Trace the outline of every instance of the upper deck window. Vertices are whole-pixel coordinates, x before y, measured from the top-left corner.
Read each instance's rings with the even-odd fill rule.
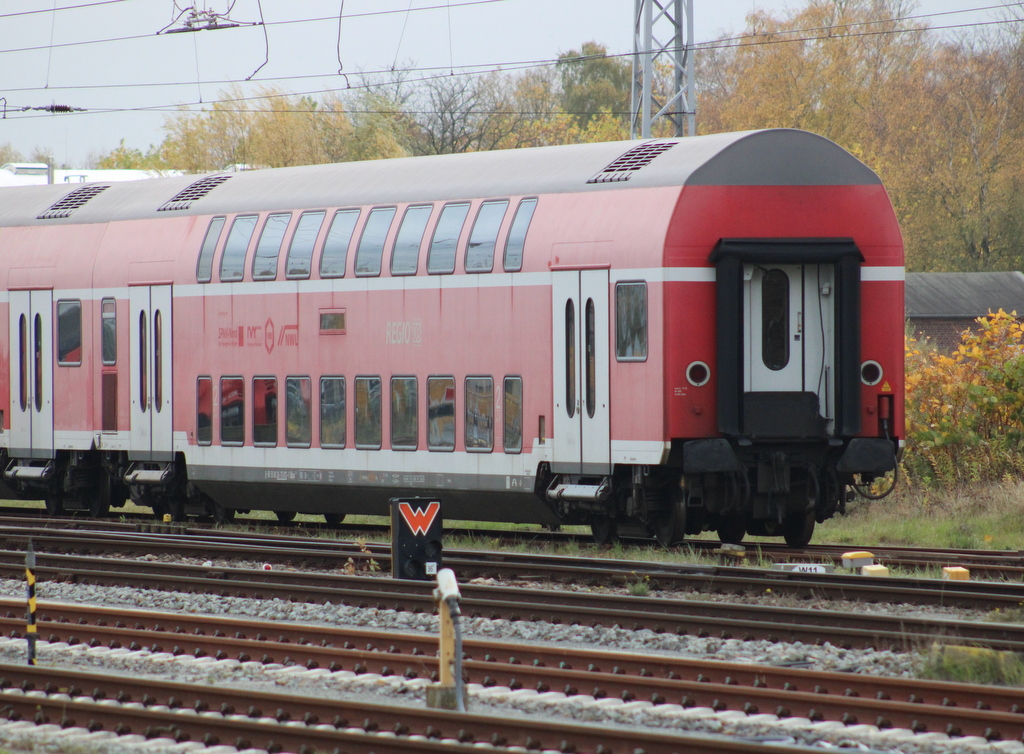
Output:
[[[418,267],[418,256],[423,237],[432,209],[430,205],[410,207],[406,210],[393,248],[391,260],[391,275],[415,275]]]
[[[429,274],[445,274],[454,272],[456,255],[458,243],[470,206],[467,202],[445,204],[434,230],[427,260],[427,270]]]
[[[522,199],[517,209],[506,241],[504,253],[504,269],[508,272],[521,271],[526,237],[537,203],[537,198]]]
[[[372,209],[363,228],[356,254],[355,271],[357,276],[376,276],[380,274],[382,261],[382,256],[387,236],[396,212],[396,207],[382,207]]]
[[[498,233],[508,205],[508,200],[482,202],[477,215],[466,251],[465,264],[465,272],[491,272],[493,265],[493,259]]]
[[[311,263],[314,246],[326,213],[323,211],[303,212],[300,217],[290,243],[286,259],[286,278],[291,279],[308,279],[311,272]]]
[[[272,280],[277,278],[277,264],[284,237],[291,219],[291,213],[276,213],[268,216],[264,224],[255,252],[252,267],[252,276],[254,280]]]
[[[220,282],[228,282],[243,280],[245,261],[249,244],[258,220],[258,215],[245,215],[236,217],[233,222],[221,257],[220,274]]]
[[[616,284],[616,356],[618,361],[643,361],[647,358],[648,344],[647,286],[643,281]]]
[[[337,210],[332,221],[325,240],[322,251],[319,270],[322,278],[344,277],[346,271],[348,250],[355,227],[360,213],[358,209]]]
[[[197,264],[197,282],[203,283],[210,282],[212,275],[213,258],[226,218],[222,216],[212,218],[203,242]]]

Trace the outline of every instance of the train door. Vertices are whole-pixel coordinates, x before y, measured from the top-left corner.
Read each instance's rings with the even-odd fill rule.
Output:
[[[139,286],[130,288],[130,345],[131,399],[131,459],[145,461],[169,461],[173,459],[172,372],[172,326],[171,285],[158,286]]]
[[[745,264],[743,268],[744,292],[743,296],[745,424],[760,430],[751,434],[772,434],[781,428],[773,430],[766,425],[791,409],[802,418],[795,434],[831,434],[834,417],[834,374],[835,370],[834,323],[834,264]]]
[[[558,473],[571,474],[604,475],[610,473],[609,364],[609,278],[607,270],[555,271],[552,280],[553,361],[554,410],[552,470]]]
[[[28,291],[11,291],[9,295],[10,329],[10,343],[11,429],[10,452],[13,457],[47,459],[54,458],[53,425],[53,299],[51,290],[32,290]]]

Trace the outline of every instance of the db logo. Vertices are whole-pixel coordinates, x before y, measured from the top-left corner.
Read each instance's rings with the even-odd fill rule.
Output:
[[[399,512],[409,528],[415,535],[424,535],[433,523],[440,509],[440,503],[436,501],[431,501],[425,509],[421,508],[413,509],[409,503],[405,502],[399,503]]]

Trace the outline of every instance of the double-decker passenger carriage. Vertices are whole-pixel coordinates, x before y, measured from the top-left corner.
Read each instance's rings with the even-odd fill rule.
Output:
[[[825,138],[792,129],[377,161],[120,183],[0,189],[0,332],[8,333],[1,378],[3,476],[7,494],[45,500],[48,511],[87,510],[100,516],[129,497],[162,513],[230,518],[237,509],[319,513],[335,521],[347,514],[385,514],[394,495],[437,495],[448,519],[590,525],[601,541],[629,528],[672,544],[687,534],[716,529],[724,541],[739,541],[748,531],[806,544],[815,526],[843,507],[848,486],[893,470],[902,432],[903,257],[900,235],[888,197],[874,172]]]

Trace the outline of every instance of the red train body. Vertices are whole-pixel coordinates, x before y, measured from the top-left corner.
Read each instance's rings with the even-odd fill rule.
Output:
[[[443,499],[446,519],[591,524],[600,539],[627,525],[669,543],[708,528],[735,542],[747,532],[781,536],[798,545],[844,504],[847,486],[893,469],[903,427],[903,250],[895,215],[878,177],[839,146],[803,131],[774,130],[683,139],[586,145],[282,169],[122,184],[0,189],[0,333],[9,333],[0,355],[3,474],[8,493],[102,514],[128,496],[161,512],[229,517],[234,510],[385,514],[390,496],[430,493]]]

